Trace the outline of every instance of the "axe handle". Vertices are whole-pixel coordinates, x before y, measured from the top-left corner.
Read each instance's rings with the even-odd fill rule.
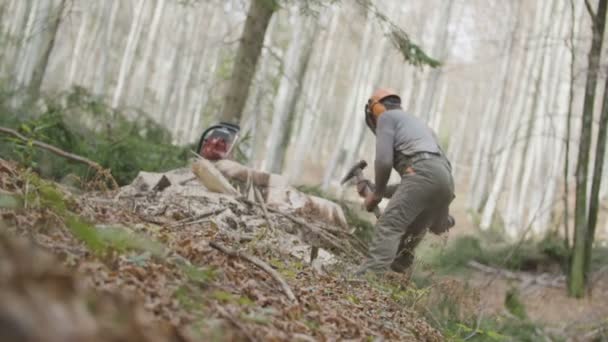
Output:
[[[377,219],[379,219],[381,215],[381,212],[379,207],[378,206],[374,207],[374,208],[373,212]]]
[[[370,182],[363,178],[362,175],[358,175],[357,180],[358,181],[365,181],[367,182],[366,189],[366,194],[374,191]],[[377,219],[379,219],[381,215],[381,212],[379,207],[377,205],[375,208],[374,206],[373,212]]]

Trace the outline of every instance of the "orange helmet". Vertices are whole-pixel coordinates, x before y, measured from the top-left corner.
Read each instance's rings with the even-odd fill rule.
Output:
[[[385,106],[380,102],[389,97],[396,97],[400,101],[400,96],[393,90],[389,88],[380,88],[373,92],[366,105],[365,110],[366,117],[365,117],[368,127],[375,133],[376,120],[380,115],[386,111]]]

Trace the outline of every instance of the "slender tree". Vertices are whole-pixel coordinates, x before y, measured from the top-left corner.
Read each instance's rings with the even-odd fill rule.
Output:
[[[34,65],[31,80],[28,87],[28,94],[31,99],[37,99],[40,95],[42,84],[49,62],[50,57],[55,45],[56,38],[60,23],[61,23],[63,12],[66,6],[67,0],[61,0],[58,6],[54,9],[52,14],[49,17],[50,26],[43,40],[44,44],[42,48],[42,53]]]
[[[588,57],[588,64],[581,129],[576,175],[575,227],[574,239],[568,281],[568,291],[571,296],[578,297],[583,297],[588,277],[586,263],[587,256],[592,252],[586,251],[593,239],[588,236],[592,232],[589,228],[588,203],[587,198],[589,159],[591,143],[592,125],[598,74],[605,24],[606,11],[608,7],[608,0],[600,0],[595,14],[587,2],[592,21],[592,42]]]
[[[119,106],[124,90],[125,85],[127,81],[128,74],[131,68],[140,36],[142,23],[144,15],[144,8],[146,1],[144,0],[139,0],[134,11],[134,19],[132,23],[124,51],[117,82],[111,106],[115,108]]]
[[[585,244],[585,275],[590,273],[592,250],[596,227],[600,202],[600,190],[603,176],[604,161],[606,154],[608,123],[608,78],[607,76],[604,89],[602,109],[599,121],[599,127],[597,135],[596,144],[595,158],[589,205],[588,231],[586,235]]]

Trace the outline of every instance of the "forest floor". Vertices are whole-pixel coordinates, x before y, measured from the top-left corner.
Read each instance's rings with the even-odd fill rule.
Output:
[[[504,304],[509,293],[516,287],[528,320],[543,328],[538,336],[554,336],[579,341],[596,334],[608,315],[608,277],[599,273],[595,276],[592,296],[581,300],[567,298],[565,288],[529,284],[470,269],[461,273],[440,274],[428,269],[423,271],[429,285],[418,285],[405,276],[393,274],[381,279],[355,279],[351,273],[363,257],[364,249],[349,234],[317,221],[305,213],[283,213],[269,210],[259,203],[197,191],[195,185],[177,191],[153,189],[143,192],[79,192],[40,178],[10,162],[0,160],[0,303],[0,340],[93,341],[267,341],[379,340],[422,341],[461,340],[468,337],[470,341],[505,340],[503,331],[476,330],[470,317],[512,317]],[[428,236],[426,245],[443,248],[457,237],[476,233],[461,202],[457,201],[453,208],[458,224],[448,238]],[[447,319],[440,317],[444,302],[456,303],[457,311],[447,311]],[[317,261],[309,264],[310,245],[321,247]]]
[[[197,191],[196,185],[172,193],[173,186],[163,190],[151,189],[143,193],[74,192],[59,184],[44,180],[12,163],[0,159],[0,303],[0,340],[23,341],[284,341],[357,340],[441,341],[445,337],[426,321],[416,308],[424,302],[418,291],[408,286],[408,278],[396,275],[381,279],[352,279],[350,271],[363,254],[349,234],[322,224],[305,215],[270,212],[261,205],[242,199]],[[309,264],[310,245],[303,240],[318,239],[314,244],[321,247],[316,263]],[[333,258],[324,248],[335,253]]]

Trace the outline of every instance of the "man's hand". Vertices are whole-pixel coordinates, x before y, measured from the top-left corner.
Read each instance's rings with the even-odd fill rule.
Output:
[[[361,197],[365,198],[368,194],[369,193],[374,191],[375,187],[370,181],[366,179],[362,179],[356,184],[356,188],[359,195]]]
[[[378,196],[375,192],[371,192],[366,195],[364,202],[364,207],[368,212],[372,212],[377,205],[381,202],[382,198],[382,196]]]

